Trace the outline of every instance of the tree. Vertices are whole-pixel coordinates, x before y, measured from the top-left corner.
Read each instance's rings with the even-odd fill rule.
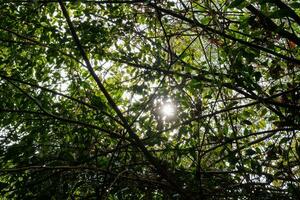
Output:
[[[153,0],[80,1],[24,0],[2,0],[0,7],[1,14],[0,27],[0,93],[1,97],[0,114],[1,139],[0,158],[0,186],[2,199],[296,199],[300,194],[300,140],[299,136],[300,118],[300,87],[299,64],[300,4],[296,1],[267,0],[255,1],[235,0],[231,1]]]

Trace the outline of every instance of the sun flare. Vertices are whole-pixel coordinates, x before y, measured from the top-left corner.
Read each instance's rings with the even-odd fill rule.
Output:
[[[163,116],[167,117],[171,117],[175,115],[176,109],[175,110],[175,105],[171,103],[166,103],[162,105],[162,109],[161,111]]]

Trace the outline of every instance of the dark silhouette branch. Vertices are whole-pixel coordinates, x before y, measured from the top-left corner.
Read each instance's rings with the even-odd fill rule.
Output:
[[[150,153],[136,134],[130,126],[126,119],[104,86],[101,82],[99,78],[96,74],[89,60],[85,51],[82,46],[72,22],[62,0],[59,0],[59,2],[61,9],[70,29],[73,39],[84,61],[89,72],[97,84],[98,87],[103,94],[106,98],[109,104],[116,113],[122,122],[124,127],[129,134],[132,143],[138,147],[143,153],[148,161],[155,167],[158,173],[170,183],[174,188],[177,191],[181,194],[183,198],[189,199],[193,199],[192,197],[188,198],[190,196],[179,186],[177,181],[175,180],[175,176],[170,173],[166,167],[162,165],[160,161]]]
[[[295,35],[287,31],[286,31],[280,27],[275,24],[272,20],[257,9],[253,6],[252,5],[248,5],[246,8],[256,16],[259,18],[261,23],[260,23],[265,29],[276,33],[282,37],[288,39],[298,45],[300,45],[300,39]]]
[[[67,99],[71,100],[87,107],[96,111],[100,111],[103,114],[107,116],[121,125],[123,124],[117,119],[108,113],[102,110],[96,106],[89,104],[76,98],[72,97],[71,97],[60,92],[58,92],[54,90],[31,83],[27,82],[23,80],[18,79],[11,77],[5,76],[7,75],[0,74],[0,77],[4,79],[14,81],[34,87],[41,89],[44,91],[49,92],[56,95],[61,96]]]
[[[85,122],[75,120],[67,118],[57,116],[53,114],[49,113],[35,111],[29,110],[25,110],[6,108],[0,108],[0,113],[2,112],[13,113],[17,113],[21,115],[26,114],[31,114],[39,116],[47,116],[57,120],[58,121],[73,124],[79,125],[85,127],[94,129],[106,133],[112,137],[115,138],[121,138],[126,140],[127,139],[123,137],[122,138],[120,134],[107,130],[95,125],[89,124]]]
[[[291,18],[293,18],[300,27],[300,18],[298,14],[286,4],[284,3],[280,0],[272,0],[271,2],[276,4],[281,10],[283,10],[287,11],[287,12]]]
[[[197,27],[201,28],[206,31],[213,33],[214,33],[220,36],[231,40],[247,46],[257,50],[260,50],[273,55],[275,56],[294,63],[296,64],[300,64],[300,60],[287,56],[281,54],[271,50],[258,45],[254,44],[232,36],[227,34],[223,31],[220,31],[212,28],[206,25],[202,24],[198,21],[197,20],[188,18],[171,10],[166,9],[156,5],[157,4],[149,3],[148,5],[164,13],[174,17],[182,20],[195,27]]]

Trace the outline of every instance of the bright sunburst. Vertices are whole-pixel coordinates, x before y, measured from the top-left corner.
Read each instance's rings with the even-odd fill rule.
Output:
[[[176,109],[175,110],[175,105],[169,102],[167,103],[165,103],[163,104],[161,109],[162,109],[161,111],[163,116],[167,117],[171,117],[175,115]]]

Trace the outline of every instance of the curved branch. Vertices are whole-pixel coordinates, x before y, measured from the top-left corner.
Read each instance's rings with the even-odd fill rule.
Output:
[[[288,61],[292,62],[296,64],[300,64],[300,60],[287,56],[283,55],[271,50],[258,45],[254,44],[232,36],[225,33],[225,32],[214,29],[206,25],[200,23],[199,21],[192,19],[186,17],[171,10],[166,9],[158,6],[156,4],[150,3],[148,5],[164,13],[179,19],[186,22],[191,25],[195,27],[199,27],[206,31],[213,33],[214,33],[223,37],[239,43],[245,45],[254,49],[260,50],[278,57]]]
[[[93,105],[92,105],[80,100],[73,97],[71,97],[62,93],[58,92],[54,90],[49,89],[45,87],[41,86],[31,83],[18,79],[11,77],[5,76],[7,75],[0,74],[0,77],[6,80],[10,80],[14,81],[35,87],[51,93],[56,95],[61,96],[65,98],[78,103],[94,110],[99,111],[99,108]],[[102,110],[101,109],[101,113],[102,113],[118,123],[118,124],[122,125],[122,123],[117,119],[108,113]]]
[[[190,195],[185,192],[184,189],[179,186],[177,181],[175,180],[175,176],[170,172],[169,172],[165,166],[163,166],[159,159],[158,159],[151,154],[140,139],[133,130],[112,98],[96,74],[89,60],[85,51],[82,46],[72,22],[66,9],[62,1],[63,0],[59,0],[59,2],[61,9],[69,27],[74,41],[84,61],[89,72],[97,84],[98,87],[103,94],[106,98],[109,104],[116,113],[122,122],[124,127],[129,134],[132,143],[138,147],[143,153],[149,162],[156,168],[157,172],[171,184],[184,198],[189,199],[194,199]]]
[[[29,110],[24,110],[5,108],[0,108],[0,112],[16,113],[23,114],[32,114],[42,116],[47,116],[57,120],[60,121],[72,124],[80,125],[85,127],[94,129],[106,133],[112,137],[115,138],[119,138],[123,139],[128,140],[127,138],[121,136],[120,134],[107,130],[95,125],[89,124],[85,122],[75,120],[61,117],[48,113]]]

